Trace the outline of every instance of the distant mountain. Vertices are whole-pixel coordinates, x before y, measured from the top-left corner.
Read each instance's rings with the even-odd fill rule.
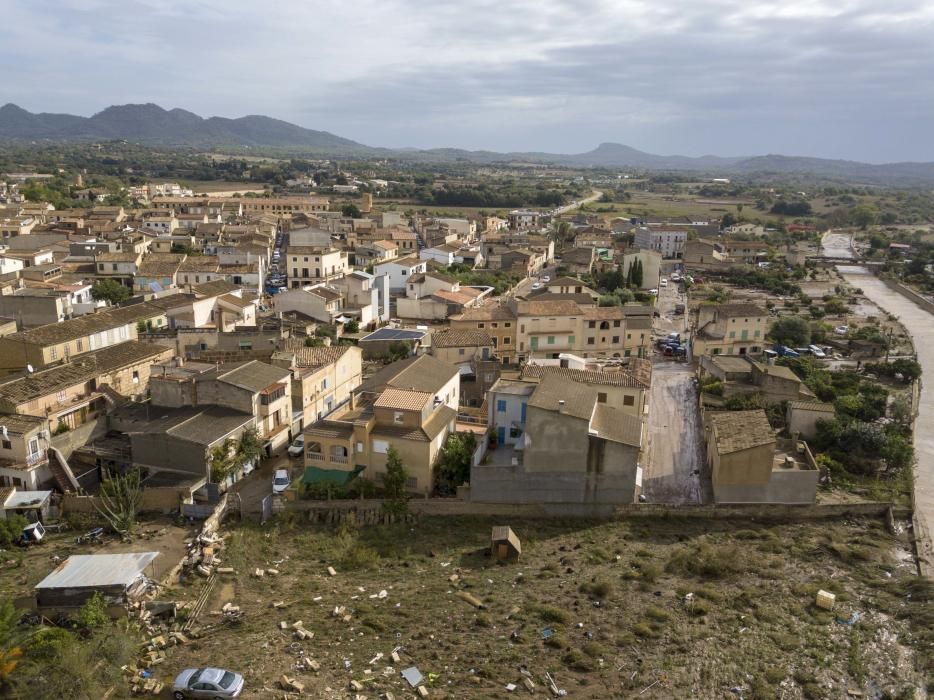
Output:
[[[216,117],[205,119],[193,113],[179,109],[166,110],[154,104],[132,104],[109,107],[89,118],[55,114],[33,114],[13,104],[0,107],[0,139],[17,140],[85,141],[92,140],[125,140],[148,145],[210,147],[288,147],[341,155],[364,153],[375,150],[327,132],[311,130],[264,116],[248,116],[236,119]]]
[[[369,156],[428,162],[517,163],[542,163],[584,168],[607,168],[672,171],[692,171],[722,175],[802,175],[865,183],[934,184],[934,163],[896,163],[876,165],[851,161],[776,155],[725,158],[711,155],[698,157],[654,155],[617,143],[603,143],[589,152],[578,154],[556,154],[540,152],[518,152],[504,153],[446,148],[420,150],[410,148],[393,150],[368,146],[327,132],[308,129],[281,120],[255,115],[233,119],[218,117],[205,118],[181,109],[166,110],[156,104],[132,104],[109,107],[89,118],[63,114],[31,113],[13,104],[0,106],[0,140],[78,142],[82,141],[123,140],[154,146],[185,146],[199,148],[273,148],[333,157]]]

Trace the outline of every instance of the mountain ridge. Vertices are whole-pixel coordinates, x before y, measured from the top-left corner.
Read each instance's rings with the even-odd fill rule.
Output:
[[[0,107],[0,141],[41,141],[74,142],[105,140],[124,140],[151,146],[185,146],[199,148],[237,147],[295,149],[308,153],[338,157],[379,157],[442,162],[461,160],[477,163],[530,162],[586,168],[633,168],[649,170],[671,170],[743,175],[763,174],[806,175],[862,181],[901,181],[917,183],[934,183],[934,162],[905,162],[870,164],[856,161],[773,154],[735,157],[664,155],[651,154],[620,143],[604,142],[586,153],[560,154],[541,152],[501,152],[452,148],[417,149],[413,148],[394,149],[369,146],[328,132],[310,129],[263,115],[251,115],[235,118],[213,116],[206,118],[179,108],[167,110],[153,103],[112,105],[89,117],[57,113],[32,113],[11,102]]]

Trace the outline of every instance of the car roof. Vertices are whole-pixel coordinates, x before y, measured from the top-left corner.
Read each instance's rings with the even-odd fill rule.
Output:
[[[275,475],[273,475],[277,478],[280,476],[288,476],[288,471],[284,469],[280,469],[275,471]]]

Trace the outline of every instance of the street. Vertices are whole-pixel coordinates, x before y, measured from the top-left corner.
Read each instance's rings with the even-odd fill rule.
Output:
[[[701,433],[693,368],[690,364],[663,357],[653,350],[653,374],[650,392],[647,440],[643,462],[643,494],[648,502],[689,503],[702,503],[709,488],[704,476],[703,441]],[[674,314],[675,303],[686,301],[677,284],[669,282],[668,286],[659,288],[658,310],[661,316],[654,323],[656,335],[663,336],[673,332],[685,332],[686,316]]]
[[[934,526],[934,431],[930,430],[934,415],[934,331],[932,315],[897,292],[890,289],[864,267],[838,265],[837,269],[848,283],[862,290],[865,295],[885,311],[896,316],[912,337],[918,361],[922,365],[923,377],[914,436],[917,463],[914,481],[915,520],[920,531],[915,533],[919,557],[925,562],[923,566],[929,572],[934,571],[934,549],[931,542],[931,533]]]

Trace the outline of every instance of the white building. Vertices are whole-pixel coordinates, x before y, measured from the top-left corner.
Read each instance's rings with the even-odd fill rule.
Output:
[[[687,239],[688,231],[683,229],[641,227],[636,230],[634,245],[638,248],[659,251],[664,258],[679,258],[683,256],[684,245]]]
[[[387,275],[389,279],[389,285],[390,291],[402,291],[406,289],[408,279],[412,276],[427,271],[427,262],[411,255],[405,257],[377,264],[374,269],[374,276]]]

